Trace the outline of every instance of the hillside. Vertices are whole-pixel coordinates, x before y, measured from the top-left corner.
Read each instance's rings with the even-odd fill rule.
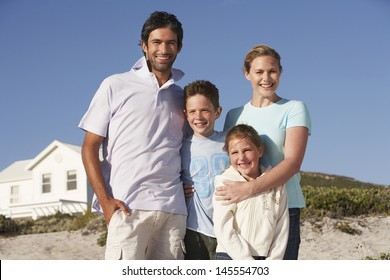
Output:
[[[305,172],[301,171],[301,184],[302,186],[325,187],[329,186],[338,187],[360,187],[364,188],[389,187],[389,185],[380,185],[364,182],[359,181],[353,178],[337,175],[333,175],[315,172]]]
[[[380,185],[362,182],[349,177],[310,172],[302,172],[301,184],[305,198],[306,206],[302,212],[303,219],[312,218],[316,219],[323,217],[339,218],[350,217],[355,217],[363,215],[390,215],[390,190],[389,186]]]

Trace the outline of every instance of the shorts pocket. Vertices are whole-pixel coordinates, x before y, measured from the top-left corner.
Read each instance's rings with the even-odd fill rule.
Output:
[[[118,209],[117,209],[112,216],[108,225],[108,229],[110,226],[110,225],[115,224],[116,217],[117,218],[120,214],[119,212],[122,210]]]

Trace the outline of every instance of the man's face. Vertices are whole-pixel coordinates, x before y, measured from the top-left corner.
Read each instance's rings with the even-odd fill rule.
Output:
[[[146,57],[150,64],[151,69],[149,70],[157,76],[164,74],[170,74],[173,64],[180,50],[178,46],[177,38],[177,34],[168,28],[159,28],[151,32],[148,39],[148,42],[142,42],[142,48],[145,53]]]

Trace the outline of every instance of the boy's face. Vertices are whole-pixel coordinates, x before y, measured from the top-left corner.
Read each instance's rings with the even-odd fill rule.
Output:
[[[193,130],[195,136],[204,138],[213,135],[215,122],[221,114],[221,107],[215,109],[209,99],[202,95],[197,94],[188,98],[187,99],[185,113],[190,126]]]

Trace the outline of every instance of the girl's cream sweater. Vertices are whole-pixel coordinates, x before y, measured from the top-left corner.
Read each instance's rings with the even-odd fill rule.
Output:
[[[216,252],[225,252],[233,259],[239,260],[248,259],[253,259],[252,256],[262,256],[268,259],[283,259],[284,253],[287,245],[289,226],[289,218],[287,202],[287,193],[283,185],[266,192],[260,193],[236,204],[224,205],[213,196],[213,202],[214,210],[213,217],[215,233],[218,244]],[[237,170],[230,166],[224,173],[215,177],[215,187],[222,186],[224,181],[246,181]]]

